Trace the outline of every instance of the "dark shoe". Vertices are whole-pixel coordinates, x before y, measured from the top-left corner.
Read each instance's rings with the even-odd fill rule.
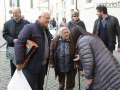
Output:
[[[62,88],[60,86],[58,90],[65,90]]]

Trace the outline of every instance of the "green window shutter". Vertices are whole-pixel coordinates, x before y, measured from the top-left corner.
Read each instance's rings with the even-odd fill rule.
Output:
[[[12,0],[9,0],[10,7],[12,7]]]
[[[31,5],[30,5],[32,9],[33,7],[33,0],[31,0]]]
[[[20,7],[20,0],[17,0],[17,7]]]

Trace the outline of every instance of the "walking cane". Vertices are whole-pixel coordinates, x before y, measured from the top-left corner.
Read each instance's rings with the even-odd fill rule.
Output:
[[[48,65],[47,77],[45,90],[47,90],[47,85],[49,73],[50,67]]]
[[[48,65],[47,77],[45,90],[47,90],[47,85],[48,79],[50,68]],[[54,68],[54,65],[51,67]]]
[[[79,90],[80,90],[80,72],[78,68],[78,78],[79,86]]]

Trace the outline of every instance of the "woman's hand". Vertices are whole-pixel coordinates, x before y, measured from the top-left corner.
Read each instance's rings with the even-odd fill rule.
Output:
[[[72,60],[76,61],[79,61],[80,59],[79,55],[75,55],[76,58]]]
[[[79,68],[79,65],[74,65],[74,69],[75,69]]]
[[[93,79],[89,79],[88,81],[87,79],[87,84],[91,85],[90,84],[92,83]]]

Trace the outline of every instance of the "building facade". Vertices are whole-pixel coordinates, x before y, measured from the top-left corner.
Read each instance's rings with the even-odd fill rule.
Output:
[[[56,20],[58,24],[58,26],[61,22],[63,17],[65,17],[67,20],[68,23],[71,19],[71,14],[75,11],[79,11],[79,15],[80,13],[79,18],[83,21],[84,21],[85,24],[88,32],[92,32],[95,20],[98,18],[96,14],[96,7],[99,5],[104,5],[102,4],[106,5],[106,6],[108,9],[108,14],[111,15],[112,15],[118,18],[120,24],[120,1],[118,0],[49,0],[49,8],[51,15],[51,17],[55,17]]]
[[[23,15],[26,17],[24,18],[31,22],[35,22],[35,20],[36,20],[40,10],[48,10],[48,4],[46,4],[45,0],[0,0],[0,30],[2,30],[3,26],[6,21],[10,20],[12,16],[12,12],[11,11],[13,7],[20,7],[21,11],[21,15]]]

